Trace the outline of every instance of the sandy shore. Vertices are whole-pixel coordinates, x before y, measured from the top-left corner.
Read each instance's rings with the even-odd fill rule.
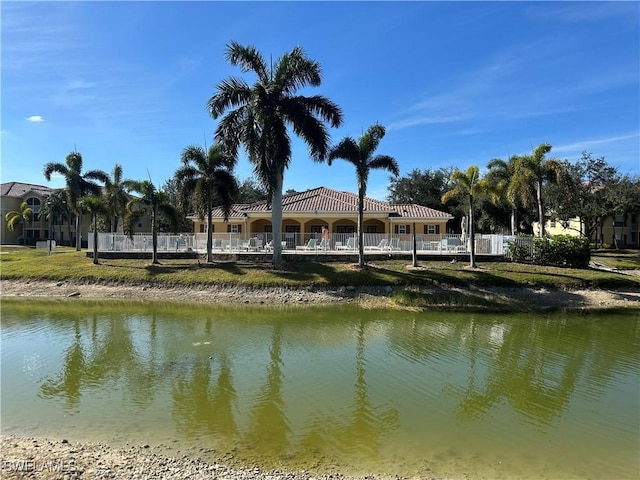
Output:
[[[163,453],[162,446],[153,446],[145,445],[116,448],[100,443],[72,443],[63,438],[52,439],[3,435],[0,440],[0,479],[74,480],[81,479],[94,480],[113,479],[146,480],[166,479],[205,480],[308,480],[312,479],[325,480],[347,480],[351,478],[338,474],[317,475],[306,472],[261,471],[258,467],[240,469],[206,461],[184,455],[178,456],[169,456]]]
[[[194,288],[145,285],[122,285],[82,284],[67,282],[1,280],[0,285],[0,296],[5,297],[34,297],[103,299],[107,298],[120,299],[179,301],[204,303],[247,304],[329,304],[339,302],[355,302],[364,306],[395,307],[388,296],[393,292],[393,287],[373,287],[305,288],[299,289],[279,288],[250,289],[239,287],[215,286],[203,286]],[[456,292],[466,296],[465,307],[473,308],[475,298],[479,305],[487,299],[514,309],[534,310],[569,309],[578,310],[640,308],[640,291],[588,290],[562,290],[519,288],[480,288],[476,287],[443,289],[429,287],[421,290],[426,293],[442,294],[448,292]]]

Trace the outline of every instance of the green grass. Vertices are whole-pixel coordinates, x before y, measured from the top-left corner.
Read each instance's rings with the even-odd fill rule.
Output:
[[[256,288],[279,286],[292,287],[372,286],[491,286],[514,287],[524,286],[566,289],[589,288],[640,288],[640,278],[622,274],[585,269],[546,267],[505,262],[479,262],[479,270],[470,270],[463,261],[452,264],[446,261],[420,261],[421,269],[407,269],[408,260],[387,260],[370,262],[367,269],[361,271],[353,263],[287,262],[283,271],[272,271],[268,256],[263,263],[253,263],[246,261],[222,262],[200,267],[195,260],[161,260],[162,265],[151,265],[149,260],[113,260],[101,259],[99,265],[94,265],[86,253],[60,247],[49,257],[45,251],[28,248],[3,246],[0,250],[0,274],[3,279],[46,280],[112,284],[138,284],[143,283],[174,286],[196,286],[212,284]]]
[[[606,251],[597,251],[592,254],[592,261],[614,268],[621,270],[640,270],[640,251],[634,250],[608,250]]]

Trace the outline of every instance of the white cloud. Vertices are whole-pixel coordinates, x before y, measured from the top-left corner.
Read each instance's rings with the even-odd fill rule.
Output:
[[[556,153],[573,152],[587,150],[593,147],[599,147],[605,145],[609,145],[629,140],[637,141],[640,136],[639,132],[628,134],[596,139],[585,140],[569,144],[553,147],[553,152]]]
[[[27,121],[36,123],[40,122],[44,122],[44,118],[42,116],[38,115],[33,115],[26,118]]]

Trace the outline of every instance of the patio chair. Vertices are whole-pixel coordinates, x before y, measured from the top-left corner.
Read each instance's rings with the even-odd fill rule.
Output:
[[[388,242],[386,239],[382,239],[377,246],[366,246],[365,249],[374,250],[380,250],[380,251],[389,249],[388,248]]]
[[[296,246],[297,251],[298,250],[315,250],[317,247],[317,239],[313,238],[311,238],[306,245],[300,246]]]
[[[348,238],[347,239],[347,243],[348,244],[344,245],[343,250],[355,250],[356,248],[356,237],[350,237]]]
[[[399,246],[400,239],[397,237],[391,239],[389,244],[388,249],[392,251],[400,251],[400,244]]]
[[[329,243],[328,239],[322,239],[318,245],[317,243],[317,249],[324,250],[326,250],[325,251],[329,249]]]

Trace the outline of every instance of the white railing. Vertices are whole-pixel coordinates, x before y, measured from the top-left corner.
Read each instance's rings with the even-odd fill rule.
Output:
[[[281,248],[286,253],[358,253],[357,233],[333,233],[324,238],[321,233],[309,233],[283,232],[281,240]],[[251,252],[269,253],[273,251],[273,235],[269,232],[262,233],[213,233],[212,253]],[[415,234],[416,251],[421,254],[436,255],[469,254],[470,238],[459,234]],[[366,233],[364,237],[364,253],[411,253],[413,249],[414,234],[405,234]],[[132,251],[143,252],[152,250],[152,234],[137,233],[132,236],[112,233],[98,233],[98,251]],[[479,255],[488,255],[501,256],[508,255],[508,246],[511,241],[524,246],[532,253],[532,237],[520,237],[498,234],[475,234],[475,253]],[[206,253],[207,233],[192,233],[174,234],[158,233],[158,252],[180,252],[193,251],[199,253]],[[88,249],[93,250],[93,233],[88,235]]]

